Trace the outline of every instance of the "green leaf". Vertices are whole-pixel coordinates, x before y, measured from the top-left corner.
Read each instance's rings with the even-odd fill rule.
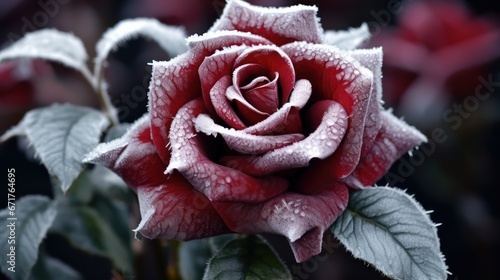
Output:
[[[422,207],[411,197],[402,191],[397,189],[385,187],[373,187],[352,193],[347,209],[331,227],[331,231],[354,257],[366,261],[386,275],[395,279],[446,279],[447,273],[447,268],[439,248],[440,246],[436,228]]]
[[[57,62],[81,72],[88,81],[92,83],[93,79],[86,65],[87,53],[81,40],[72,34],[58,31],[53,29],[41,29],[27,34],[22,38],[4,50],[0,51],[0,62],[10,59],[22,58],[41,59]]]
[[[7,208],[0,211],[0,219],[2,223],[0,250],[2,253],[0,256],[0,266],[3,273],[14,280],[23,279],[28,279],[32,269],[36,262],[38,254],[38,249],[49,228],[52,224],[57,213],[55,206],[49,198],[37,195],[30,195],[21,198],[11,204]],[[15,272],[10,270],[13,264]],[[9,264],[10,259],[15,261]]]
[[[125,242],[123,235],[130,231],[127,226],[125,229],[121,228],[120,230],[125,230],[125,232],[116,231],[111,222],[106,219],[109,215],[119,219],[113,212],[109,213],[99,211],[89,206],[82,205],[78,206],[61,204],[58,214],[50,231],[60,234],[68,239],[72,245],[85,251],[110,258],[117,269],[126,272],[130,272],[132,268],[132,256],[129,237]],[[121,221],[114,221],[115,224]]]
[[[181,243],[179,250],[179,266],[180,272],[182,279],[187,280],[197,280],[202,279],[208,261],[212,255],[212,251],[209,244],[207,239],[199,239],[197,240],[193,240]]]
[[[227,243],[235,238],[236,234],[225,234],[208,238],[189,241],[187,242],[182,242],[179,249],[179,262],[180,272],[184,280],[197,280],[202,279],[209,259],[221,249]]]
[[[151,39],[157,42],[159,46],[172,56],[175,56],[188,50],[187,49],[186,36],[183,29],[162,24],[155,19],[143,18],[138,18],[134,19],[129,19],[121,21],[113,27],[106,31],[96,45],[96,49],[97,55],[95,61],[95,67],[94,72],[96,77],[98,77],[101,71],[105,61],[110,52],[115,49],[126,41],[136,37],[141,36]]]
[[[78,272],[65,263],[64,263],[59,260],[54,258],[47,255],[40,249],[38,260],[34,267],[31,275],[29,280],[44,280],[48,279],[53,280],[82,280],[83,278]]]
[[[236,239],[227,243],[209,262],[203,279],[228,279],[233,280],[237,279],[254,280],[277,279],[292,279],[291,275],[287,268],[279,258],[274,251],[264,240],[255,235],[251,235],[244,238]]]
[[[85,155],[93,149],[99,142],[100,136],[103,131],[109,124],[109,122],[105,115],[100,112],[90,108],[82,107],[66,104],[62,105],[56,104],[49,107],[33,110],[27,113],[18,125],[5,133],[0,139],[2,141],[10,137],[18,135],[25,135],[50,174],[56,177],[63,192],[66,192],[74,181],[82,171],[83,167],[82,161]]]
[[[207,239],[213,254],[217,253],[220,249],[224,247],[228,242],[236,238],[237,235],[235,234],[224,234],[222,235],[215,236]]]

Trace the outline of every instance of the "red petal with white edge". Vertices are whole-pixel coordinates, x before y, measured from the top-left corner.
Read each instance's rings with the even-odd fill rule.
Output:
[[[353,188],[357,189],[372,185],[378,181],[389,169],[392,164],[403,154],[423,142],[427,142],[427,138],[415,128],[398,119],[390,112],[385,111],[381,113],[381,120],[382,126],[373,145],[365,157],[361,159],[359,164],[352,174],[345,179],[346,184]]]
[[[261,178],[255,178],[239,171],[234,169],[216,164],[206,157],[202,147],[201,141],[207,139],[201,139],[201,135],[197,135],[194,126],[194,121],[198,115],[207,113],[202,100],[199,98],[191,101],[181,108],[175,117],[170,130],[171,156],[170,163],[165,172],[171,174],[175,170],[179,171],[196,189],[202,193],[212,201],[255,202],[261,202],[273,197],[285,191],[289,187],[289,182],[282,178],[269,176]]]
[[[228,75],[224,76],[218,81],[215,84],[210,90],[209,94],[211,104],[215,110],[216,114],[231,127],[235,129],[242,129],[246,128],[246,126],[236,113],[233,108],[226,96],[226,91],[231,85],[231,77]]]
[[[307,178],[317,178],[326,179],[326,182],[340,178],[344,178],[352,172],[359,162],[362,147],[365,122],[372,90],[373,76],[372,72],[363,66],[345,52],[341,51],[336,47],[299,42],[289,44],[282,47],[294,63],[297,79],[308,79],[313,86],[313,102],[320,100],[334,100],[340,103],[346,111],[349,117],[349,127],[342,143],[337,151],[330,157],[318,163],[312,168],[307,169]]]
[[[365,67],[372,71],[373,75],[373,91],[370,98],[367,116],[365,122],[365,126],[363,138],[363,143],[361,157],[364,157],[370,149],[381,126],[380,115],[383,110],[382,105],[382,61],[383,55],[382,48],[374,48],[372,49],[358,49],[350,51],[349,54],[356,59]]]
[[[267,40],[258,36],[235,31],[220,31],[199,36],[192,36],[188,38],[188,52],[166,62],[153,62],[153,66],[152,79],[150,84],[149,105],[151,116],[151,129],[153,141],[161,158],[165,164],[168,164],[169,154],[166,148],[169,141],[168,134],[172,120],[179,109],[187,102],[192,99],[202,95],[200,80],[198,73],[198,68],[205,58],[217,50],[227,46],[244,44],[249,45],[271,43]],[[213,80],[214,84],[218,79]]]
[[[346,208],[349,194],[345,184],[336,182],[313,195],[305,195],[297,193],[287,192],[260,204],[218,202],[212,203],[231,231],[243,233],[274,233],[286,236],[290,242],[297,262],[302,262],[321,252],[322,238],[324,232]]]
[[[133,188],[156,186],[166,181],[167,176],[163,173],[165,166],[157,154],[150,136],[149,119],[149,115],[145,115],[134,123],[122,137],[107,143],[101,143],[91,152],[85,157],[84,162],[104,165],[122,177],[127,184]]]
[[[299,141],[285,147],[271,151],[261,156],[228,156],[221,158],[221,162],[226,165],[231,165],[247,174],[257,176],[261,176],[288,169],[308,166],[311,159],[316,158],[323,159],[334,153],[342,140],[347,128],[347,116],[345,111],[339,103],[330,100],[326,100],[322,102],[329,102],[328,106],[324,107],[326,110],[322,116],[322,120],[318,128],[302,141]]]
[[[198,71],[199,76],[202,77],[201,82],[201,88],[206,107],[210,113],[215,113],[225,120],[231,127],[241,129],[241,126],[245,127],[243,123],[239,121],[237,126],[231,125],[231,121],[228,123],[225,117],[226,113],[219,110],[224,107],[229,108],[229,106],[222,106],[223,100],[221,99],[226,99],[225,94],[226,90],[231,84],[231,78],[234,67],[234,62],[247,46],[233,46],[216,52],[209,56],[205,57],[203,61],[200,65]],[[225,81],[227,76],[229,76],[229,80]],[[225,85],[221,88],[221,83]]]
[[[323,30],[316,15],[318,7],[301,5],[281,8],[269,8],[254,6],[239,0],[233,0],[228,2],[221,16],[215,23],[209,31],[222,30],[236,30],[253,33],[269,39],[275,44],[280,46],[295,41],[304,41],[314,43],[321,43],[323,40]]]
[[[275,46],[257,46],[255,47],[245,49],[235,61],[235,68],[247,64],[257,64],[262,66],[269,71],[269,73],[277,72],[279,75],[279,83],[281,87],[281,105],[287,102],[289,98],[295,82],[295,72],[291,60],[282,50]],[[238,76],[234,75],[233,78],[233,84],[238,86]]]
[[[261,135],[267,134],[271,132],[283,130],[287,126],[294,126],[298,122],[300,122],[300,118],[294,119],[289,119],[296,116],[293,111],[293,109],[301,109],[305,106],[311,95],[312,91],[312,87],[310,82],[306,80],[299,80],[295,83],[295,87],[291,94],[289,102],[285,104],[276,112],[267,118],[263,121],[244,129],[243,132],[250,134]],[[287,124],[287,120],[293,122],[293,124]]]
[[[291,144],[304,139],[304,135],[300,134],[272,135],[267,135],[265,136],[248,134],[243,132],[232,129],[228,129],[216,124],[208,115],[200,114],[195,121],[195,127],[197,131],[200,131],[208,135],[212,135],[217,136],[219,133],[224,139],[226,144],[232,149],[241,153],[248,154],[262,154]]]
[[[251,124],[249,125],[255,124],[262,121],[270,115],[257,109],[244,98],[239,91],[240,90],[235,89],[234,85],[232,85],[226,89],[226,98],[234,103],[237,111],[239,112],[239,115],[245,124]]]
[[[208,199],[202,194],[194,189],[180,174],[176,173],[169,177],[166,183],[150,188],[138,188],[137,192],[142,220],[138,226],[134,231],[139,232],[144,236],[148,238],[161,238],[183,240],[187,240],[212,236],[230,232],[227,227]]]

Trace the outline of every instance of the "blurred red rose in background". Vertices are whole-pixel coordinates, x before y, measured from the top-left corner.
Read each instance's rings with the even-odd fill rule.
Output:
[[[398,112],[407,116],[413,121],[428,117],[434,113],[441,113],[452,98],[460,100],[467,95],[473,95],[479,82],[477,77],[488,74],[488,64],[500,56],[500,30],[494,21],[486,18],[474,17],[467,8],[456,2],[443,2],[415,1],[404,6],[403,12],[399,15],[397,27],[392,29],[386,29],[372,40],[372,46],[384,46],[384,98],[389,106],[399,107]]]

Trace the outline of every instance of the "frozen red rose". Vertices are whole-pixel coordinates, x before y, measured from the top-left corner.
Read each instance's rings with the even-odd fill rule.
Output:
[[[392,106],[400,106],[402,112],[416,120],[429,114],[429,109],[454,98],[461,99],[465,96],[474,94],[479,83],[477,78],[489,72],[487,65],[500,57],[500,30],[494,20],[473,15],[467,8],[457,1],[446,2],[416,1],[408,4],[398,18],[398,23],[396,27],[386,29],[372,40],[373,45],[382,45],[386,54],[384,66],[384,81],[386,96],[385,100]],[[436,114],[440,117],[443,109],[438,107]]]
[[[136,230],[146,237],[186,240],[231,232],[242,233],[273,233],[283,235],[289,240],[297,261],[301,262],[321,251],[323,233],[346,208],[350,191],[370,186],[380,179],[398,157],[426,139],[422,134],[381,107],[381,75],[382,53],[380,48],[370,49],[342,50],[324,43],[324,34],[314,7],[298,6],[280,9],[256,7],[238,0],[229,1],[221,17],[206,34],[188,38],[189,51],[169,61],[154,62],[149,95],[149,113],[136,122],[124,136],[111,142],[99,145],[87,158],[87,162],[102,164],[117,172],[138,194],[142,220]]]

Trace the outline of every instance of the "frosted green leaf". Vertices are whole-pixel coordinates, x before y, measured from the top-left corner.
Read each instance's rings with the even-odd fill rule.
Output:
[[[83,44],[80,39],[72,34],[59,31],[52,29],[41,29],[27,34],[4,50],[0,51],[0,62],[5,60],[21,58],[42,59],[57,62],[81,72],[90,83],[93,81],[92,76],[86,65],[86,61],[88,56]]]
[[[95,61],[95,67],[94,72],[97,78],[99,78],[104,62],[111,51],[117,48],[126,41],[136,37],[141,36],[151,39],[158,43],[160,47],[168,53],[172,57],[184,52],[187,51],[186,37],[184,32],[181,28],[164,25],[155,19],[141,18],[124,20],[113,27],[106,31],[102,37],[98,42],[96,46],[97,55]]]
[[[49,228],[52,224],[57,213],[55,206],[48,197],[37,195],[29,195],[16,200],[13,204],[9,204],[8,208],[0,210],[0,217],[2,229],[0,233],[1,240],[0,247],[2,253],[0,256],[0,263],[1,271],[12,280],[26,280],[30,275],[31,271],[37,260],[39,247]],[[13,264],[8,262],[14,260]]]
[[[73,182],[81,172],[83,168],[82,162],[84,155],[91,151],[99,142],[101,133],[109,125],[109,121],[104,114],[91,108],[81,107],[67,104],[63,105],[56,104],[49,107],[33,110],[27,113],[18,125],[5,133],[0,139],[2,141],[13,136],[21,135],[26,136],[29,142],[33,147],[36,154],[52,176],[55,176],[63,192],[66,192]]]
[[[245,280],[292,279],[291,275],[287,268],[268,244],[258,236],[252,235],[246,237],[232,240],[227,243],[209,262],[203,278],[205,280],[217,279],[222,280],[226,279],[231,280]]]
[[[394,279],[447,279],[447,268],[440,250],[440,246],[436,228],[422,207],[410,196],[400,190],[386,187],[373,187],[355,192],[351,195],[347,209],[336,221],[331,228],[332,232],[353,256],[368,262],[387,276]]]

